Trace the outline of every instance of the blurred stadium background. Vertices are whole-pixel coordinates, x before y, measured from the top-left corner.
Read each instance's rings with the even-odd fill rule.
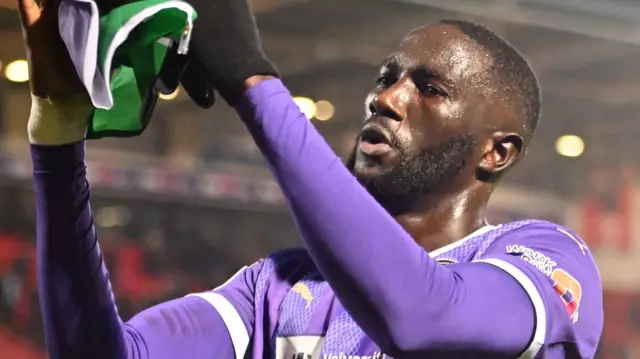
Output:
[[[527,160],[505,182],[492,201],[491,220],[496,223],[529,216],[557,221],[581,232],[598,260],[605,288],[605,329],[599,359],[640,359],[640,143],[640,3],[621,0],[257,0],[253,2],[268,54],[279,67],[301,107],[340,155],[347,155],[362,117],[364,96],[373,79],[378,63],[410,28],[441,18],[465,18],[481,22],[502,33],[529,57],[543,84],[545,115]],[[161,100],[149,130],[137,140],[107,140],[90,143],[90,176],[94,191],[93,207],[122,314],[126,318],[146,306],[193,291],[214,287],[238,269],[277,248],[301,244],[278,190],[254,145],[232,111],[221,105],[208,113],[198,109],[180,92]],[[45,358],[37,300],[34,253],[34,219],[31,171],[25,127],[29,106],[26,65],[15,13],[4,10],[0,12],[0,234],[0,358],[35,359]]]

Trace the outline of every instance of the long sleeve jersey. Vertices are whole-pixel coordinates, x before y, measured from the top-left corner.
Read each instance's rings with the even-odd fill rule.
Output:
[[[283,250],[241,270],[218,289],[197,293],[149,308],[125,322],[119,317],[107,271],[103,261],[89,203],[90,189],[86,176],[84,142],[60,146],[32,146],[37,210],[37,241],[39,272],[39,291],[48,351],[51,359],[101,358],[116,359],[309,358],[313,359],[400,358],[593,358],[603,325],[602,288],[597,268],[586,245],[574,232],[552,223],[532,220],[485,227],[449,245],[429,253],[419,246],[353,177],[293,101],[291,96],[279,80],[268,80],[249,89],[235,107],[265,157],[287,199],[307,250]]]

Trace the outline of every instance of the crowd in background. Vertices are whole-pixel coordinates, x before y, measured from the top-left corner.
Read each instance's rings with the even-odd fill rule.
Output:
[[[101,244],[122,317],[129,318],[138,311],[154,304],[193,292],[211,289],[222,283],[243,266],[250,264],[277,248],[299,245],[291,219],[284,213],[264,213],[234,209],[224,209],[206,206],[196,207],[172,203],[152,201],[136,201],[98,196],[92,201]],[[0,323],[42,345],[43,341],[37,298],[35,251],[35,226],[33,208],[33,195],[31,190],[12,187],[0,187]]]

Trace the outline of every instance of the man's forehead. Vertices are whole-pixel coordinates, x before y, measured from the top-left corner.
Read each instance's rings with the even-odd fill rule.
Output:
[[[402,68],[413,68],[423,66],[428,68],[448,79],[457,83],[484,73],[493,64],[493,59],[478,43],[467,36],[454,26],[441,24],[437,25],[428,25],[414,30],[405,37],[389,58]]]

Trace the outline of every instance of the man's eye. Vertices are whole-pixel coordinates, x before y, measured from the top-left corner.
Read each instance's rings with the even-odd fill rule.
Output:
[[[393,83],[393,81],[389,75],[382,75],[378,77],[377,77],[375,82],[377,86],[382,87],[386,87],[384,88],[391,86]]]
[[[421,92],[427,95],[434,96],[446,96],[446,94],[436,86],[431,84],[426,84],[421,90]]]

